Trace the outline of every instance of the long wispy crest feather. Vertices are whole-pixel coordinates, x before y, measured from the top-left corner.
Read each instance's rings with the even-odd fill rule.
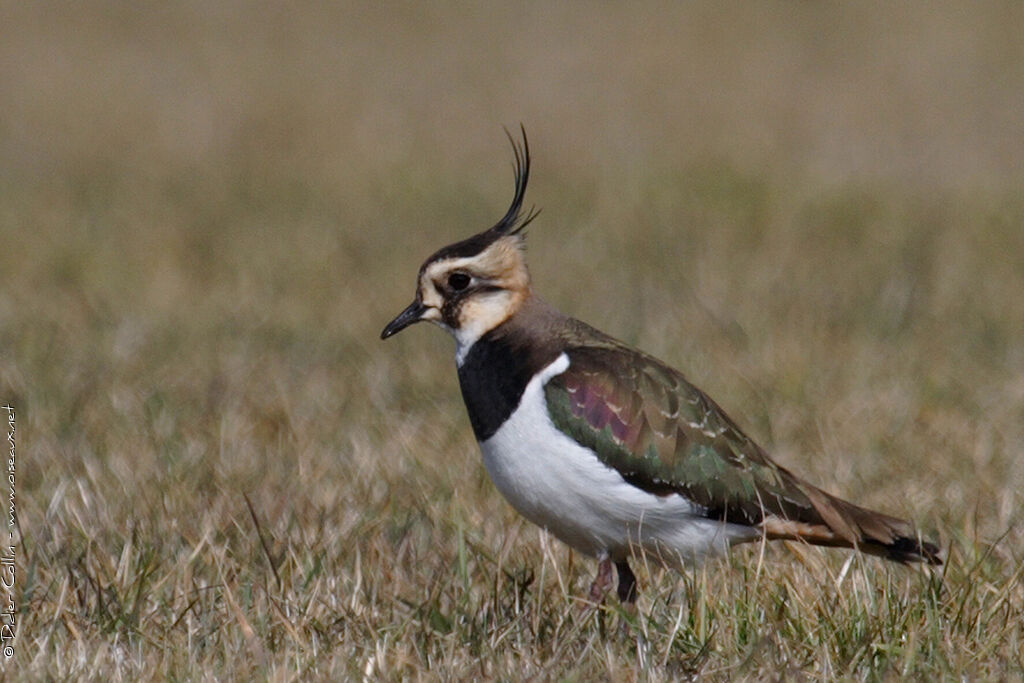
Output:
[[[494,226],[469,238],[443,248],[434,254],[427,262],[428,263],[444,258],[475,256],[499,239],[511,235],[518,235],[541,212],[532,208],[523,216],[522,207],[529,178],[531,161],[527,136],[524,125],[520,124],[522,143],[518,143],[508,129],[504,129],[513,148],[514,158],[513,164],[515,187],[514,197],[506,213]]]
[[[520,123],[520,129],[522,137],[522,145],[518,145],[508,128],[503,128],[512,146],[514,155],[514,171],[515,193],[509,209],[500,221],[486,232],[499,235],[515,234],[519,232],[540,213],[531,208],[524,217],[520,215],[530,172],[530,155],[528,141],[524,126]]]

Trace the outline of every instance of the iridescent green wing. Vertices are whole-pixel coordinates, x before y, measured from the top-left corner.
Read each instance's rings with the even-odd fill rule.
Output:
[[[675,371],[655,359],[607,339],[568,349],[570,368],[550,380],[545,388],[548,409],[556,426],[584,446],[594,450],[601,461],[620,472],[628,482],[660,496],[678,492],[704,508],[708,517],[753,525],[769,514],[796,521],[818,523],[822,519],[798,480],[767,457],[712,400]]]

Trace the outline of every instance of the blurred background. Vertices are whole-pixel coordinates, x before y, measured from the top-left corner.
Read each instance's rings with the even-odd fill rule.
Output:
[[[43,615],[60,581],[89,585],[80,569],[56,570],[65,557],[124,556],[126,539],[150,548],[169,577],[204,543],[221,545],[244,566],[262,560],[241,494],[247,493],[284,556],[281,572],[313,555],[339,563],[338,576],[377,553],[416,577],[416,554],[396,558],[391,524],[412,528],[413,549],[449,544],[453,518],[495,550],[515,517],[487,482],[460,403],[449,338],[423,325],[381,344],[378,331],[413,296],[417,267],[434,249],[487,227],[504,212],[512,192],[511,151],[501,127],[526,126],[535,163],[527,202],[544,210],[530,228],[530,257],[536,289],[560,308],[669,361],[705,389],[782,462],[842,496],[913,518],[944,539],[993,540],[1005,533],[1019,558],[1024,450],[1024,5],[1018,2],[944,3],[497,3],[452,9],[420,4],[231,2],[5,4],[0,31],[0,396],[19,411],[18,509],[38,581],[52,568],[56,583],[29,596]],[[74,619],[83,633],[97,619],[86,600]]]

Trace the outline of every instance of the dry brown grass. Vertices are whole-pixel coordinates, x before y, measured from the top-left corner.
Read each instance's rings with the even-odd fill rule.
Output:
[[[87,3],[8,6],[0,27],[0,399],[18,409],[18,637],[4,677],[75,679],[547,679],[1022,678],[1024,427],[1024,111],[1024,18],[1019,3],[735,6],[648,4],[638,10],[591,4],[438,10],[415,6],[381,10],[343,4],[187,3],[169,7]],[[382,325],[408,301],[420,259],[438,246],[487,226],[504,208],[511,185],[500,123],[529,128],[537,165],[529,199],[545,209],[530,231],[531,259],[538,288],[558,306],[675,364],[713,395],[782,461],[815,482],[856,501],[915,519],[950,548],[947,566],[934,576],[829,550],[748,547],[686,575],[643,570],[640,616],[623,632],[617,610],[582,620],[573,608],[595,568],[517,518],[486,479],[461,406],[447,338],[417,327],[385,345],[376,340]]]

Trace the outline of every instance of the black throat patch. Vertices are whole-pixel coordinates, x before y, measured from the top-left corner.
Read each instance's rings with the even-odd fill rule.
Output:
[[[499,327],[486,334],[473,344],[458,371],[461,390],[475,436],[481,442],[492,437],[517,408],[527,385],[534,375],[558,356],[554,349],[543,352],[538,349],[532,349],[516,334],[507,334]]]

